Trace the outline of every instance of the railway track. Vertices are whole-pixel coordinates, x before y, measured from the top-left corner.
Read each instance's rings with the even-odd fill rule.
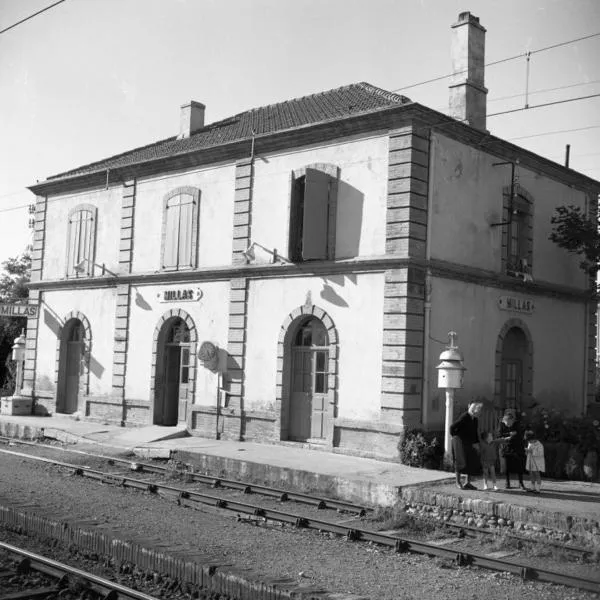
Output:
[[[10,450],[0,450],[2,452],[30,460],[40,461],[71,470],[75,475],[92,479],[102,483],[120,486],[160,495],[175,501],[180,505],[193,507],[206,506],[235,511],[240,519],[242,514],[251,519],[282,523],[301,528],[308,528],[341,536],[349,540],[368,542],[400,552],[412,552],[451,561],[462,566],[471,566],[511,573],[522,578],[559,584],[594,592],[600,592],[600,579],[569,574],[555,569],[531,565],[521,561],[495,557],[488,553],[475,552],[470,549],[453,549],[438,542],[427,542],[403,536],[399,531],[380,532],[358,527],[353,523],[336,522],[256,504],[187,488],[172,485],[155,480],[140,479],[134,475],[142,473],[166,475],[167,468],[128,460],[83,453],[90,457],[105,459],[110,467],[117,465],[125,468],[118,472],[109,472]],[[247,494],[263,494],[284,504],[291,500],[312,505],[317,508],[351,512],[356,516],[364,515],[367,508],[283,490],[251,485],[246,483],[193,473],[189,476],[196,482],[208,484],[214,488],[229,487]]]
[[[0,550],[3,554],[0,560],[0,600],[26,600],[36,598],[43,598],[47,600],[83,597],[82,592],[87,593],[87,598],[94,597],[105,600],[157,600],[157,598],[71,566],[0,541]],[[15,578],[19,579],[15,584],[19,590],[5,592]],[[43,575],[42,581],[39,577],[32,577],[33,573]]]

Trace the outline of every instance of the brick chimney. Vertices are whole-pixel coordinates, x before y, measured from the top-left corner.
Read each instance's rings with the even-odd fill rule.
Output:
[[[180,133],[177,139],[181,139],[189,137],[197,131],[204,127],[205,105],[199,102],[191,101],[190,102],[181,106],[180,119]]]
[[[453,73],[449,100],[450,116],[460,120],[475,128],[486,131],[486,102],[487,90],[484,85],[485,39],[486,30],[479,22],[479,18],[468,12],[461,12],[457,22],[452,25],[452,38],[451,47],[452,69]]]

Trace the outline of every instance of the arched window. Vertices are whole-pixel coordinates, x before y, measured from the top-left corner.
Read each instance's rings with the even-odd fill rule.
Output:
[[[67,277],[88,276],[93,276],[96,229],[96,220],[97,211],[96,207],[89,205],[81,205],[73,209],[69,214],[68,220],[66,273]]]
[[[163,230],[162,243],[162,269],[177,270],[193,268],[197,265],[198,212],[199,190],[191,187],[177,188],[166,196],[164,203]]]

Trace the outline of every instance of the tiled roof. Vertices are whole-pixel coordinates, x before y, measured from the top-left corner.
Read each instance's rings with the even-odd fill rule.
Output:
[[[148,160],[162,158],[250,138],[253,131],[257,135],[266,134],[331,120],[340,119],[366,112],[371,112],[408,103],[409,99],[366,83],[362,82],[335,89],[246,111],[229,118],[208,125],[184,140],[173,137],[59,174],[49,177],[48,180],[87,174],[125,166]]]

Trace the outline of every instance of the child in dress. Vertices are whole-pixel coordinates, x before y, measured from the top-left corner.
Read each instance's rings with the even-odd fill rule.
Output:
[[[529,472],[532,487],[526,491],[539,494],[541,490],[541,472],[545,472],[545,465],[544,448],[532,430],[525,433],[526,451],[526,468]]]
[[[483,486],[483,490],[489,490],[493,485],[493,490],[497,490],[495,468],[497,456],[497,442],[494,440],[491,432],[483,432],[481,436],[480,451],[480,458],[482,467],[484,484]]]

